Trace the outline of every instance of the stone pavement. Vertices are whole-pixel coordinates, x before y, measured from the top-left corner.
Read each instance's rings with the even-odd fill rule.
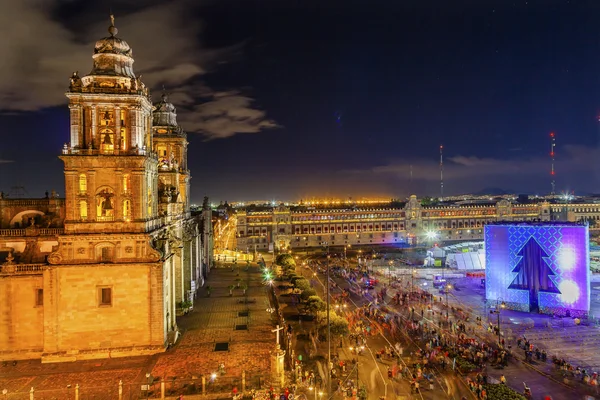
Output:
[[[201,375],[209,376],[206,387],[209,392],[230,391],[234,385],[241,387],[241,374],[245,371],[248,385],[256,387],[259,377],[263,385],[268,379],[270,371],[270,361],[269,352],[275,340],[275,334],[271,332],[273,315],[266,311],[270,306],[261,274],[257,266],[252,266],[246,270],[241,265],[239,269],[221,267],[212,269],[206,283],[213,288],[209,298],[205,289],[201,287],[192,312],[177,319],[182,335],[177,344],[165,353],[149,356],[80,361],[69,363],[43,364],[38,360],[20,361],[15,364],[0,365],[0,390],[7,389],[8,393],[4,400],[29,399],[29,389],[34,386],[36,399],[57,399],[74,398],[74,387],[78,384],[81,399],[93,398],[97,400],[118,398],[118,381],[123,380],[123,399],[139,398],[142,384],[147,383],[146,374],[150,373],[154,381],[150,398],[156,398],[161,377],[167,382],[167,394],[190,394],[201,391]],[[221,362],[225,368],[225,373],[212,382],[210,375],[216,372]],[[215,343],[228,343],[228,351],[215,351]],[[235,288],[230,296],[229,285],[236,286],[239,281],[242,288]],[[242,290],[244,282],[248,286],[245,295]]]

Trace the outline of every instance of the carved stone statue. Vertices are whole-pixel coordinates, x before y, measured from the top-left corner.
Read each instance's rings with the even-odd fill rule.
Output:
[[[69,87],[71,91],[80,90],[82,86],[82,81],[78,74],[78,71],[74,71],[70,79],[70,87]]]

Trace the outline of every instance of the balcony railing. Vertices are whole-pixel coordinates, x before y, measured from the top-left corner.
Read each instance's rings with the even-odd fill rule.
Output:
[[[47,264],[5,264],[0,266],[0,274],[5,275],[36,275],[42,274]]]
[[[21,229],[23,228],[15,229],[0,229],[0,237],[4,236],[7,237],[13,237],[36,236],[55,236],[60,235],[64,233],[64,228],[39,228],[31,227],[33,228]]]

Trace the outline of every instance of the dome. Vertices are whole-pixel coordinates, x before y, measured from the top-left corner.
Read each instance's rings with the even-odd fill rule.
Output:
[[[132,57],[132,50],[130,46],[122,39],[118,38],[114,36],[110,36],[104,38],[97,41],[94,50],[94,54],[112,54],[123,55],[128,57]]]
[[[168,97],[166,93],[162,94],[161,101],[155,104],[153,110],[153,126],[162,126],[177,127],[176,114],[176,109],[174,105],[168,101]]]
[[[110,36],[104,38],[97,41],[94,48],[94,67],[89,75],[97,75],[118,76],[131,78],[135,78],[132,66],[134,61],[132,57],[132,50],[126,41],[120,38],[116,37],[118,30],[114,24],[114,18],[111,14],[111,24],[108,29]]]

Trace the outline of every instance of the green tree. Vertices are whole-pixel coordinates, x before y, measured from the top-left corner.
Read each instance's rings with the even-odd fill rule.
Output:
[[[300,296],[301,300],[303,301],[307,301],[309,298],[317,295],[316,291],[311,287],[309,287],[305,289],[304,288]]]
[[[280,265],[283,268],[284,272],[287,271],[292,270],[296,268],[296,264],[294,258],[291,254],[285,253],[278,255],[276,259],[276,264]]]
[[[303,278],[302,279],[298,279],[294,282],[294,286],[299,289],[301,290],[305,290],[311,288],[310,282],[307,280]]]
[[[349,326],[348,322],[345,317],[338,315],[334,311],[330,311],[330,331],[333,336],[341,336],[349,334]],[[322,311],[317,313],[317,319],[320,321],[318,327],[319,331],[321,335],[326,335],[327,331],[327,318],[326,311]]]
[[[306,308],[310,313],[314,315],[318,312],[323,311],[326,309],[326,304],[319,296],[315,295],[308,297],[307,301],[306,302]]]

